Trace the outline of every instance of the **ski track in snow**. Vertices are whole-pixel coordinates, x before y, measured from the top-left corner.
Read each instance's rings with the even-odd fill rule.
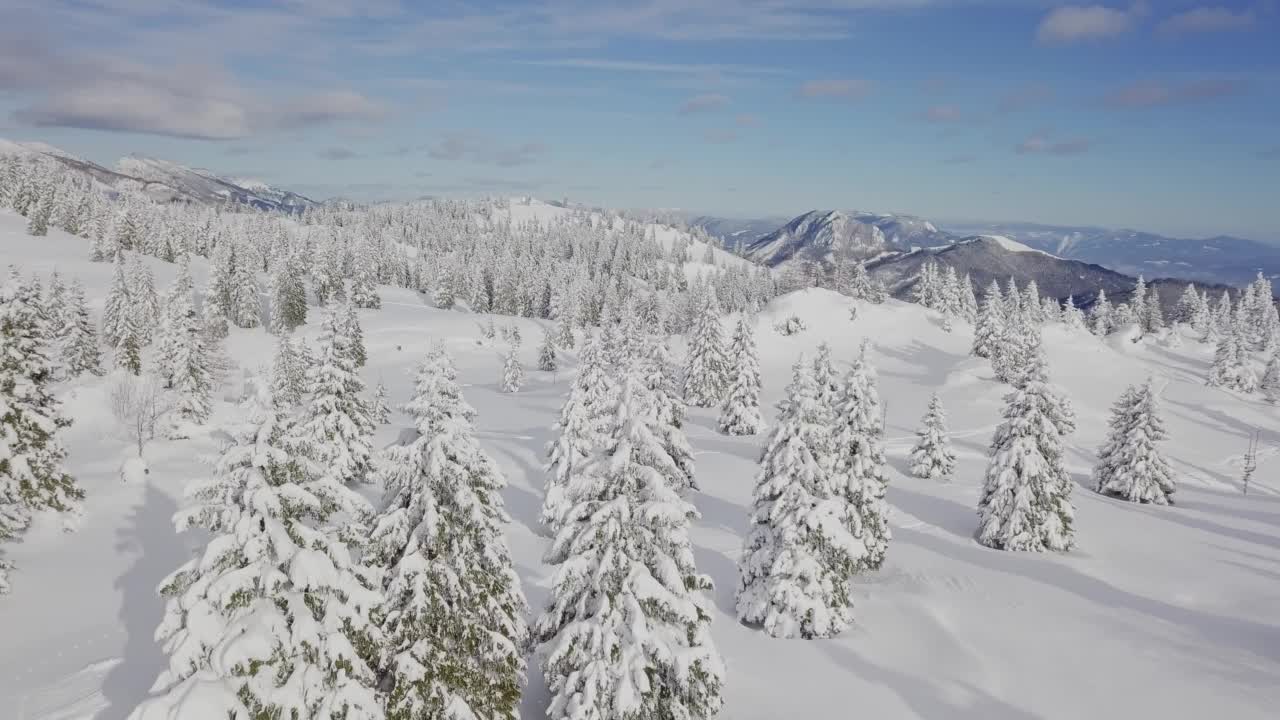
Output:
[[[691,532],[698,568],[714,579],[712,632],[727,665],[724,720],[846,717],[853,706],[868,717],[979,720],[1108,717],[1268,719],[1280,699],[1280,411],[1262,402],[1202,386],[1203,347],[1189,338],[1181,350],[1145,345],[1125,349],[1053,326],[1044,332],[1052,379],[1076,406],[1078,430],[1067,443],[1067,464],[1076,481],[1077,550],[1061,556],[992,552],[973,541],[978,491],[1006,387],[993,382],[987,363],[967,356],[971,332],[962,322],[948,335],[920,308],[895,302],[860,308],[857,320],[848,320],[847,299],[808,290],[775,300],[756,320],[767,420],[771,420],[796,356],[828,340],[841,371],[868,337],[887,410],[885,441],[893,538],[885,568],[855,582],[856,626],[830,641],[776,641],[736,622],[734,604],[738,560],[763,436],[729,438],[716,432],[716,409],[690,408],[685,429],[696,455],[699,491],[690,496],[701,514]],[[66,535],[42,517],[22,544],[11,546],[14,590],[0,602],[0,717],[22,720],[121,720],[144,697],[167,659],[152,637],[165,607],[155,588],[202,540],[193,533],[175,534],[171,522],[186,482],[207,473],[198,456],[217,450],[213,436],[151,443],[147,451],[152,471],[146,485],[123,485],[117,472],[127,444],[112,432],[100,379],[60,389],[75,424],[67,431],[68,465],[89,493],[80,531]],[[455,355],[466,399],[478,410],[477,436],[507,476],[508,543],[534,613],[544,605],[555,570],[541,561],[548,541],[537,522],[547,441],[575,367],[573,351],[554,375],[533,370],[542,321],[494,317],[496,325],[516,324],[525,338],[526,385],[516,395],[499,392],[503,342],[476,343],[482,316],[433,309],[415,292],[383,287],[383,310],[360,312],[370,359],[364,378],[385,381],[395,405],[408,398],[415,364],[436,341]],[[1114,397],[1152,372],[1159,373],[1170,440],[1164,447],[1179,475],[1178,505],[1168,508],[1137,507],[1089,492],[1089,473]],[[40,241],[25,236],[20,218],[0,212],[0,264],[83,279],[96,314],[112,268],[86,261],[84,241],[55,232]],[[915,429],[934,390],[942,395],[958,460],[957,473],[946,482],[916,479],[905,472]],[[256,368],[269,360],[275,341],[262,331],[233,330],[227,351],[243,367]],[[1247,433],[1255,425],[1265,431],[1251,495],[1240,496],[1239,467]],[[521,706],[523,719],[542,718],[549,698],[535,652]],[[409,422],[398,409],[374,440],[378,447],[393,443]],[[807,321],[809,331],[783,339],[771,327],[792,313]],[[238,416],[230,402],[218,402],[211,429]],[[161,289],[172,279],[173,267],[149,258]],[[516,206],[514,220],[543,210]],[[684,343],[675,337],[672,354],[680,358]],[[315,338],[314,318],[302,336]]]

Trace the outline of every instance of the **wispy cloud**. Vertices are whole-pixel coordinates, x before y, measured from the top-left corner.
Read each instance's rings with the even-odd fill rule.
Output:
[[[730,98],[722,94],[703,94],[690,98],[682,103],[679,109],[680,114],[689,114],[716,110],[724,107],[730,102]]]
[[[338,161],[355,158],[360,155],[347,147],[334,146],[318,152],[318,156],[324,159]]]
[[[871,91],[871,82],[861,79],[829,79],[825,80],[813,80],[803,83],[797,90],[797,96],[805,98],[821,98],[854,100],[864,98]]]
[[[1037,40],[1043,44],[1067,44],[1113,37],[1129,32],[1143,13],[1143,5],[1136,5],[1130,9],[1119,9],[1100,5],[1078,6],[1069,5],[1052,9],[1037,28]]]
[[[514,167],[533,164],[547,151],[547,147],[539,142],[530,142],[514,145],[507,145],[477,134],[456,132],[447,134],[440,140],[428,146],[427,153],[432,159],[448,161],[466,161],[503,167]]]
[[[1240,81],[1228,78],[1215,78],[1176,83],[1145,81],[1134,83],[1109,92],[1103,99],[1103,105],[1113,109],[1143,109],[1162,106],[1208,102],[1239,94],[1244,91],[1244,86]]]
[[[1015,146],[1015,152],[1020,155],[1035,154],[1045,154],[1061,156],[1076,155],[1088,152],[1092,146],[1092,142],[1086,138],[1073,138],[1062,140],[1054,140],[1046,133],[1038,133],[1030,136]]]
[[[748,113],[741,113],[735,117],[736,124],[740,127],[754,127],[760,125],[760,120],[756,115]]]
[[[1194,8],[1167,18],[1157,25],[1156,32],[1164,36],[1178,36],[1190,34],[1249,30],[1256,26],[1256,17],[1254,11],[1250,9],[1235,10],[1219,6]]]

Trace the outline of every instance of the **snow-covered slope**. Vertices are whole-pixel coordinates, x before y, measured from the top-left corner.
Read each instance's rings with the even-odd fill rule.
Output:
[[[185,195],[207,204],[216,204],[230,201],[254,205],[262,209],[299,210],[314,205],[314,201],[292,192],[282,190],[254,180],[252,188],[237,184],[232,180],[221,178],[205,170],[195,169],[168,161],[134,155],[130,155],[117,161],[116,169],[123,174],[172,187]]]
[[[1052,378],[1074,403],[1079,429],[1067,442],[1067,465],[1076,480],[1078,550],[1066,555],[1030,555],[986,550],[972,540],[985,454],[1007,387],[993,381],[986,362],[968,356],[969,327],[945,334],[930,311],[899,302],[859,307],[857,320],[849,321],[849,299],[810,289],[776,299],[755,318],[768,418],[782,395],[795,357],[827,340],[843,366],[864,337],[872,340],[886,412],[893,541],[883,570],[857,580],[856,626],[835,641],[779,641],[734,621],[736,570],[762,437],[726,437],[715,432],[715,411],[691,408],[687,425],[702,490],[691,498],[702,514],[691,532],[698,568],[715,579],[713,636],[727,663],[725,720],[850,717],[1007,720],[1038,718],[1269,718],[1280,694],[1280,409],[1202,385],[1210,351],[1189,339],[1183,348],[1107,342],[1052,326],[1044,333]],[[57,387],[75,424],[67,430],[70,469],[88,493],[86,519],[77,534],[64,534],[46,517],[10,555],[19,565],[12,595],[0,597],[0,716],[21,720],[122,719],[145,694],[166,660],[152,636],[164,610],[155,586],[188,556],[199,538],[175,533],[171,522],[185,484],[208,473],[197,459],[219,446],[212,433],[185,441],[152,443],[147,483],[125,485],[116,472],[127,449],[106,411],[105,380],[93,378]],[[553,571],[541,561],[547,541],[536,532],[546,444],[572,375],[574,356],[558,374],[535,372],[536,342],[521,350],[530,379],[518,395],[499,392],[503,349],[479,340],[476,315],[432,309],[414,292],[383,287],[384,309],[360,312],[370,362],[363,372],[369,382],[385,381],[396,404],[409,397],[413,367],[433,342],[443,342],[456,357],[466,399],[478,409],[478,437],[507,473],[508,541],[534,611],[547,597]],[[1084,488],[1111,404],[1124,387],[1150,375],[1158,381],[1171,440],[1164,447],[1178,475],[1177,507],[1138,507],[1096,495]],[[55,230],[46,239],[25,236],[21,218],[0,212],[0,266],[19,262],[27,272],[57,270],[86,283],[97,314],[111,274],[110,264],[86,262],[85,241]],[[933,391],[942,393],[960,463],[953,483],[918,480],[903,473],[914,429]],[[242,370],[267,364],[274,340],[263,331],[232,330],[227,349]],[[1246,497],[1237,483],[1248,431],[1262,430],[1258,472]],[[548,695],[535,661],[521,711],[526,720],[544,717]],[[795,314],[810,328],[786,339],[771,329],[779,319]],[[408,420],[398,412],[376,440],[391,443]],[[539,337],[540,321],[504,317],[528,338]],[[146,257],[162,288],[173,278],[174,267]],[[212,427],[236,417],[237,408],[220,400]],[[516,204],[511,215],[547,217],[544,207]]]

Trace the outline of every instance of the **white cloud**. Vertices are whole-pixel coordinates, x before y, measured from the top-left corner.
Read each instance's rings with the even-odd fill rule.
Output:
[[[1037,31],[1037,40],[1044,44],[1066,44],[1118,36],[1131,30],[1142,13],[1140,6],[1125,10],[1098,5],[1085,6],[1066,6],[1055,8],[1041,22]]]
[[[1143,109],[1161,106],[1208,102],[1238,94],[1245,89],[1239,81],[1227,78],[1211,78],[1179,83],[1171,83],[1146,81],[1134,83],[1117,89],[1107,94],[1103,99],[1103,105],[1115,109]]]
[[[963,112],[956,105],[935,105],[925,109],[922,118],[928,122],[940,124],[948,124],[961,122],[964,118]]]
[[[427,153],[432,159],[448,161],[465,161],[502,167],[514,167],[533,164],[549,149],[541,142],[530,142],[514,145],[504,145],[492,139],[474,133],[456,132],[447,134],[437,142],[428,146]]]
[[[1053,140],[1048,133],[1038,133],[1030,136],[1015,146],[1015,153],[1020,154],[1046,154],[1062,156],[1075,155],[1086,153],[1091,149],[1093,143],[1089,139],[1080,137],[1061,140]]]

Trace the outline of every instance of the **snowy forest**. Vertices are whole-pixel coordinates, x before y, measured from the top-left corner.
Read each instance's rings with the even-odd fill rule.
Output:
[[[1111,647],[1169,640],[1179,673],[1201,668],[1214,684],[1172,693],[1159,708],[1205,708],[1231,694],[1229,717],[1263,716],[1280,661],[1274,468],[1249,443],[1280,432],[1280,320],[1269,278],[1216,296],[1191,284],[1171,307],[1141,277],[1127,302],[1042,296],[1034,280],[979,287],[948,265],[925,263],[907,304],[893,299],[856,261],[777,272],[729,253],[704,233],[525,199],[324,205],[291,214],[236,205],[158,204],[139,194],[108,190],[46,158],[0,157],[0,439],[0,633],[29,655],[47,639],[69,649],[91,643],[35,621],[45,592],[67,593],[53,607],[74,615],[108,592],[123,592],[130,637],[115,661],[84,677],[5,659],[55,689],[46,704],[13,682],[15,717],[156,720],[681,719],[834,715],[843,676],[896,692],[921,717],[1073,717],[1140,712],[1163,667],[1143,667],[1139,694],[1121,680],[1064,711],[1045,704],[1021,713],[991,695],[1000,680],[951,670],[983,656],[981,676],[1070,644],[1069,661],[1103,674]],[[934,594],[939,582],[989,607],[1021,592],[1008,575],[1155,619],[1169,628],[1095,632],[1088,645],[1050,631],[1052,600],[1033,621],[1013,613],[1033,639],[938,648],[940,686],[897,677],[912,635],[958,622]],[[128,588],[112,575],[76,574],[50,560],[145,492],[164,496],[149,537],[165,567]],[[1158,535],[1161,524],[1219,533],[1255,553],[1251,581],[1227,577],[1223,596],[1196,588],[1209,561],[1203,535]],[[1143,591],[1094,578],[1089,564],[1140,565],[1163,557],[1159,578]],[[915,561],[944,541],[1000,582],[945,569],[956,561]],[[892,718],[901,706],[872,693],[866,710]],[[1050,675],[1060,666],[1042,656],[1022,672]],[[1167,521],[1217,506],[1233,516]],[[128,546],[113,530],[86,545]],[[831,686],[829,693],[805,691],[806,674]],[[883,604],[904,597],[909,609],[894,617]],[[796,664],[773,684],[769,664]],[[817,697],[821,707],[768,694]],[[865,703],[850,694],[838,715]]]

